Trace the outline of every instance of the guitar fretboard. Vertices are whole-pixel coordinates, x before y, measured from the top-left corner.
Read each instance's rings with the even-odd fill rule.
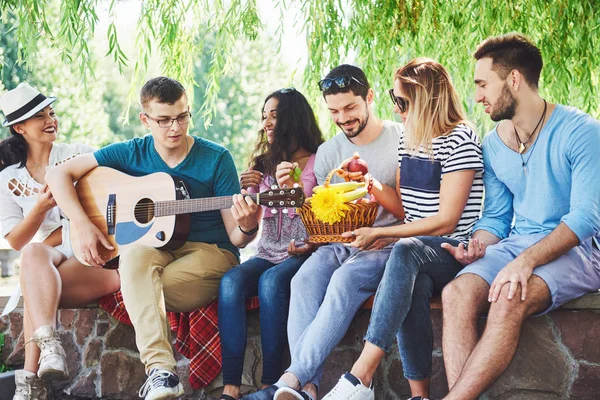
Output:
[[[155,216],[157,217],[180,214],[185,214],[223,209],[230,208],[233,203],[232,196],[222,196],[220,197],[202,198],[167,201],[160,201],[155,203]],[[258,195],[250,196],[255,203],[258,203]]]

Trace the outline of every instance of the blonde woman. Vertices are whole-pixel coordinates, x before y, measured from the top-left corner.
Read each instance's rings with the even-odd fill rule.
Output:
[[[0,97],[0,107],[5,117],[2,125],[9,128],[11,136],[0,143],[0,218],[3,236],[14,249],[21,250],[20,269],[20,280],[24,301],[25,368],[15,372],[16,388],[14,400],[46,399],[47,394],[44,381],[69,379],[65,352],[56,331],[57,309],[61,307],[74,308],[84,306],[119,289],[120,283],[117,271],[87,267],[81,264],[73,257],[68,234],[68,221],[57,205],[45,182],[45,177],[47,169],[75,156],[93,151],[91,147],[79,144],[55,143],[59,129],[59,122],[52,105],[56,98],[45,96],[25,82]]]
[[[363,249],[379,238],[399,238],[392,251],[377,291],[363,351],[349,373],[343,375],[337,385],[324,399],[373,399],[372,379],[378,365],[397,337],[405,376],[409,381],[413,399],[424,399],[429,393],[433,346],[429,302],[432,295],[441,293],[442,288],[464,267],[448,252],[442,248],[442,242],[458,246],[467,242],[480,211],[483,191],[482,175],[483,165],[481,149],[478,137],[466,121],[458,96],[444,67],[434,60],[421,58],[413,60],[396,71],[394,85],[390,92],[395,112],[399,114],[404,124],[404,131],[400,139],[396,191],[375,181],[373,194],[385,208],[394,209],[401,202],[406,216],[404,225],[359,229],[347,234],[356,237],[351,245]]]

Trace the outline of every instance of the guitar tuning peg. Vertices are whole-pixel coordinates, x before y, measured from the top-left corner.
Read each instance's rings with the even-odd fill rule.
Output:
[[[293,187],[296,188],[298,188],[300,185],[298,183],[294,183]]]
[[[275,184],[274,183],[271,187],[272,190],[274,190],[278,189],[278,186]]]
[[[269,211],[273,214],[277,214],[278,210],[277,212],[277,209],[272,209]]]
[[[283,208],[285,209],[282,209],[282,213],[287,214],[289,213],[287,212],[289,212],[287,208]]]

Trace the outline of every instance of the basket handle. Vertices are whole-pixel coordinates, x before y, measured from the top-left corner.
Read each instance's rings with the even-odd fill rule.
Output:
[[[340,168],[338,168],[330,171],[327,176],[324,183],[324,186],[327,187],[330,185],[330,181],[333,177],[334,173],[344,178],[346,182],[349,182],[350,180],[348,176],[348,172]]]

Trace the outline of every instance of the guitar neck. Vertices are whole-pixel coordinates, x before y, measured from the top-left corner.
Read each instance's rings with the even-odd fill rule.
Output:
[[[232,196],[222,196],[220,197],[202,198],[165,201],[156,202],[155,207],[155,216],[159,217],[172,215],[185,214],[225,209],[230,208],[233,204]],[[245,195],[245,197],[250,197],[255,203],[259,204],[259,194],[254,195]]]

